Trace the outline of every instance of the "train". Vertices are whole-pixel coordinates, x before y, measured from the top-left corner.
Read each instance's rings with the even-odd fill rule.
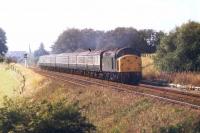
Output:
[[[132,48],[129,48],[125,47],[127,48],[122,48],[103,50],[91,50],[80,52],[63,53],[59,54],[53,54],[40,56],[38,62],[38,66],[42,69],[61,72],[76,74],[87,76],[100,79],[129,84],[138,84],[140,81],[142,77],[141,55],[140,52]]]

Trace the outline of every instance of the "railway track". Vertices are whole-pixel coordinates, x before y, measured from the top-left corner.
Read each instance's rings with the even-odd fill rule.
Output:
[[[118,91],[123,92],[129,93],[133,93],[139,95],[150,97],[162,100],[162,101],[166,101],[171,103],[178,104],[191,107],[191,108],[200,109],[200,95],[198,94],[191,93],[174,89],[164,87],[160,87],[142,84],[138,85],[138,86],[123,84],[109,81],[97,79],[92,78],[78,75],[62,73],[51,71],[43,70],[35,68],[30,68],[32,69],[36,72],[49,78],[57,80],[74,84],[84,87],[93,86],[99,86],[104,87]]]

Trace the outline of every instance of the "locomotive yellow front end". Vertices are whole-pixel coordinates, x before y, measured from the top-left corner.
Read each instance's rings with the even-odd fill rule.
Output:
[[[142,68],[141,67],[141,57],[140,57],[136,55],[125,55],[123,56],[118,58],[117,61],[117,71],[120,72],[141,72]]]
[[[141,70],[142,72],[141,61],[141,57],[137,55],[127,54],[129,55],[124,55],[118,58],[116,64],[117,72],[120,73],[121,77],[122,77],[121,79],[123,83],[134,84],[138,84],[140,81],[142,77]]]

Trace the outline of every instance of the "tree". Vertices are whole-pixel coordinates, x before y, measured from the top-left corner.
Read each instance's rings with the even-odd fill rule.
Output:
[[[89,48],[93,50],[97,48],[95,47],[99,44],[100,40],[100,37],[102,32],[100,31],[95,31],[92,29],[85,29],[81,30],[77,29],[68,29],[62,33],[58,38],[54,45],[53,44],[52,49],[53,53],[54,53],[73,52],[77,50],[77,49],[81,49],[88,50]]]
[[[37,63],[40,56],[50,54],[45,50],[44,45],[45,44],[41,43],[38,50],[34,51],[34,56],[33,61],[30,62],[37,64],[35,63]],[[29,59],[30,59],[30,58],[29,57]],[[32,59],[31,58],[31,60],[32,60]]]
[[[200,23],[194,22],[195,21],[190,21],[186,23],[179,27],[177,27],[167,35],[164,35],[158,48],[155,60],[156,65],[162,70],[167,71],[200,71]]]
[[[136,49],[142,53],[153,52],[155,51],[155,48],[159,41],[159,35],[161,35],[153,30],[144,30],[144,32],[137,31],[137,30],[133,28],[129,28],[119,27],[118,28],[106,32],[102,31],[96,31],[92,29],[85,29],[81,30],[77,29],[68,29],[61,34],[58,38],[54,45],[53,44],[52,49],[53,53],[73,52],[78,49],[82,49],[86,50],[91,49],[91,50],[98,49],[111,49],[125,47],[131,47],[135,49]],[[150,43],[146,44],[148,39]],[[153,50],[152,50],[151,46],[152,47],[154,48]]]
[[[34,57],[38,57],[43,55],[50,54],[45,50],[44,45],[45,44],[41,43],[39,49],[34,52]]]
[[[115,29],[107,32],[105,33],[104,38],[102,41],[102,44],[101,49],[102,47],[107,49],[108,48],[116,48],[127,47],[131,47],[138,50],[142,52],[143,50],[143,46],[145,43],[144,39],[142,37],[136,29],[132,28],[129,28],[119,27]]]
[[[6,34],[3,29],[0,28],[0,56],[3,56],[7,53],[8,49],[6,45],[6,39],[7,41]]]
[[[144,51],[146,53],[155,53],[156,51],[156,49],[160,43],[160,41],[161,37],[165,34],[161,31],[158,32],[152,29],[143,29],[145,30],[140,30],[139,32],[144,39],[145,40]]]

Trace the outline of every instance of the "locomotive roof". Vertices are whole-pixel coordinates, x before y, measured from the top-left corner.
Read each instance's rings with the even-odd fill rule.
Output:
[[[103,54],[105,56],[110,56],[118,58],[119,57],[126,54],[132,54],[140,56],[140,52],[139,51],[132,48],[126,47],[122,48],[118,48],[110,50],[106,50]]]

